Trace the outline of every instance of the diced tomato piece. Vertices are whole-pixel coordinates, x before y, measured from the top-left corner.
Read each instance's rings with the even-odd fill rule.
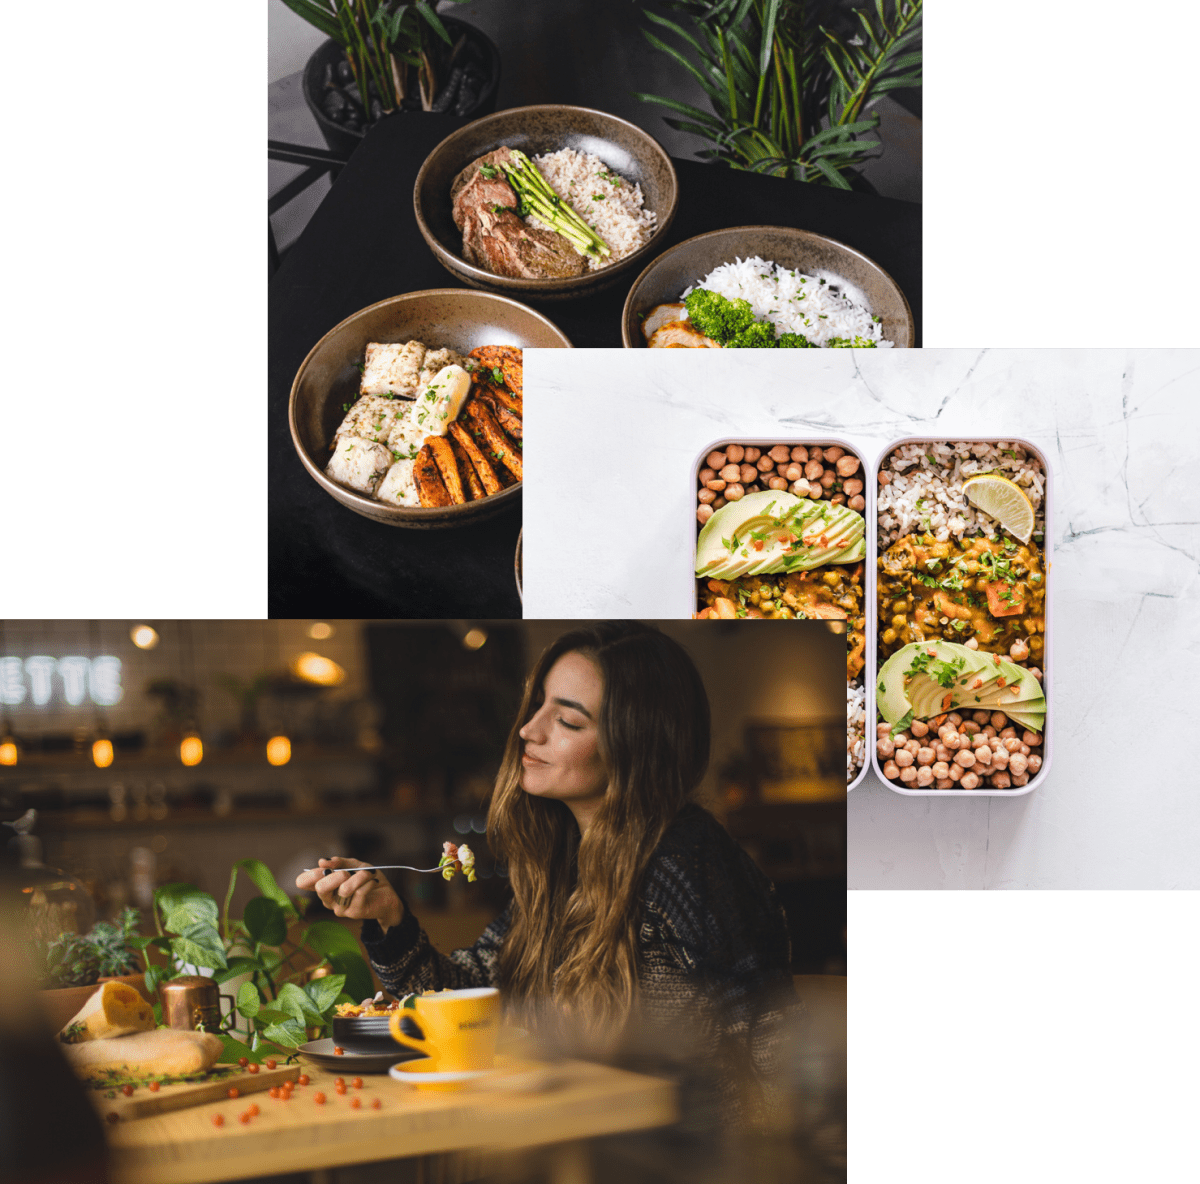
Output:
[[[1016,585],[1003,581],[995,581],[986,585],[989,613],[996,618],[1018,615],[1024,611],[1024,599],[1017,590]],[[1007,594],[1008,600],[1004,598]]]

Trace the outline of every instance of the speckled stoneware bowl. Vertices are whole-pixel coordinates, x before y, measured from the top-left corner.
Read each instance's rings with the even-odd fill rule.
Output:
[[[881,318],[882,336],[898,347],[912,347],[916,330],[907,299],[890,275],[865,255],[848,246],[818,234],[794,228],[761,226],[729,228],[694,237],[663,253],[637,277],[627,297],[622,316],[622,337],[625,348],[647,347],[640,321],[658,304],[679,302],[682,293],[722,264],[757,256],[782,266],[835,283],[849,296],[865,304],[873,315]]]
[[[563,105],[537,105],[504,110],[478,120],[452,134],[434,149],[420,169],[414,188],[415,215],[420,231],[437,258],[450,272],[469,286],[542,300],[571,300],[613,286],[620,278],[642,266],[659,249],[674,218],[678,202],[678,180],[669,156],[654,138],[631,123],[597,110]],[[575,277],[541,280],[501,277],[465,261],[462,256],[462,234],[453,222],[450,195],[451,184],[458,173],[475,159],[502,146],[519,149],[530,156],[568,148],[598,156],[608,168],[641,187],[645,207],[657,213],[656,231],[644,246],[611,266]]]
[[[514,564],[515,574],[519,598],[523,605],[523,577],[522,554],[523,528],[519,532]]]
[[[289,403],[289,426],[298,456],[314,480],[333,497],[354,512],[387,525],[420,529],[452,527],[485,520],[520,499],[520,483],[482,500],[441,508],[388,506],[328,479],[323,471],[330,455],[329,444],[344,415],[342,405],[357,399],[361,364],[368,342],[394,343],[417,339],[432,347],[450,347],[464,354],[481,345],[503,344],[526,348],[571,348],[569,339],[544,316],[512,300],[487,293],[458,289],[441,289],[416,292],[394,297],[363,309],[335,326],[316,344],[300,366],[292,386]]]

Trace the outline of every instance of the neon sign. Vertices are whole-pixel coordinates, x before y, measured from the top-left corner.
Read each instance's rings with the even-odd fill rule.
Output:
[[[99,706],[113,706],[122,700],[121,671],[122,663],[116,656],[103,655],[92,659],[76,656],[58,658],[36,655],[24,659],[14,656],[0,657],[0,703],[9,706],[29,705],[42,708],[50,704],[57,689],[61,694],[61,700],[73,707],[82,705],[86,699]]]

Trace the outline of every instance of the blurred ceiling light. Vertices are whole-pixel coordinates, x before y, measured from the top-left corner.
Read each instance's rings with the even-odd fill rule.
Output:
[[[268,761],[272,766],[284,766],[291,760],[291,746],[289,738],[284,735],[276,735],[269,739],[266,746],[266,753]]]
[[[345,672],[336,662],[315,653],[307,652],[299,655],[291,664],[291,672],[300,680],[322,686],[338,686],[345,680]]]
[[[152,649],[158,644],[159,635],[151,626],[144,624],[138,624],[131,631],[131,639],[138,648],[145,649]]]
[[[182,764],[188,767],[192,767],[199,764],[203,758],[203,746],[200,736],[193,732],[184,736],[180,744],[179,755]]]
[[[315,622],[308,628],[308,633],[309,637],[315,640],[326,640],[332,637],[335,631],[332,625],[325,622]]]
[[[15,742],[10,736],[6,735],[0,742],[0,765],[7,766],[13,766],[17,764],[18,760],[18,751]]]
[[[114,756],[112,743],[109,739],[101,737],[94,741],[91,748],[92,758],[95,765],[100,768],[108,768],[113,762]]]
[[[477,650],[485,644],[488,638],[488,634],[485,630],[478,628],[472,628],[463,636],[462,643],[466,649]]]

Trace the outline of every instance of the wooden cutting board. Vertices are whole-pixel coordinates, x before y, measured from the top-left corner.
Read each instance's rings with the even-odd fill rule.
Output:
[[[261,1066],[258,1073],[252,1074],[236,1065],[217,1064],[212,1069],[220,1075],[209,1080],[162,1085],[156,1092],[145,1086],[138,1086],[131,1096],[125,1096],[119,1088],[88,1090],[92,1100],[102,1117],[109,1121],[125,1121],[227,1099],[229,1088],[237,1088],[242,1098],[297,1079],[301,1071],[301,1065],[280,1066],[273,1070]],[[115,1113],[116,1119],[108,1118]]]

